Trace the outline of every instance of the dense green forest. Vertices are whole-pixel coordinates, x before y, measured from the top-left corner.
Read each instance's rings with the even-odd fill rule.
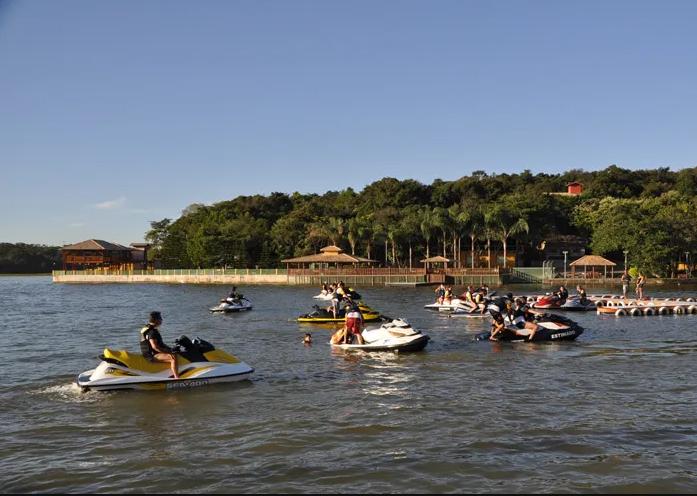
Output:
[[[19,243],[14,244],[10,243],[0,243],[0,273],[46,273],[60,267],[59,247]]]
[[[319,248],[331,243],[341,246],[346,252],[378,260],[383,266],[408,267],[426,256],[445,255],[462,267],[481,266],[479,254],[495,251],[505,256],[493,260],[506,260],[505,251],[515,249],[519,265],[539,263],[539,244],[560,235],[576,235],[588,239],[587,251],[620,261],[624,250],[630,253],[630,265],[652,275],[669,276],[675,273],[686,252],[697,253],[697,167],[674,172],[666,168],[632,171],[613,165],[601,171],[571,170],[562,174],[532,174],[528,169],[518,174],[489,174],[480,170],[454,181],[435,180],[430,186],[414,180],[379,179],[358,192],[350,188],[321,194],[280,193],[239,197],[211,205],[195,204],[188,206],[179,218],[153,221],[145,239],[154,244],[153,256],[163,268],[256,267],[280,267],[283,259],[317,252]],[[566,192],[568,182],[582,182],[585,191],[579,196],[548,194]]]

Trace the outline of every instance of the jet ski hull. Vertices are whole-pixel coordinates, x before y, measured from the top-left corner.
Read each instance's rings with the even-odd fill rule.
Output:
[[[584,332],[582,328],[574,329],[552,330],[546,329],[537,331],[532,341],[529,340],[522,336],[517,335],[513,332],[503,334],[495,341],[508,342],[545,342],[568,341],[573,341]],[[488,331],[477,334],[474,338],[478,341],[490,340],[491,332]]]
[[[361,333],[365,343],[363,344],[349,344],[331,343],[334,348],[351,351],[378,352],[390,351],[395,352],[411,352],[422,351],[431,338],[414,329],[404,319],[395,319],[390,322],[385,323],[378,328],[370,329],[366,329]]]
[[[298,317],[296,321],[300,323],[315,323],[319,324],[336,323],[343,323],[345,320],[345,315],[343,310],[339,311],[335,318],[332,313],[323,308],[315,307],[315,311]],[[360,305],[359,308],[364,322],[373,322],[382,320],[383,318],[381,314],[364,305]]]
[[[585,330],[575,322],[560,316],[549,316],[544,320],[536,321],[539,327],[531,341],[527,337],[518,335],[514,326],[507,326],[505,330],[497,336],[496,341],[505,342],[546,342],[569,341],[576,340]],[[479,341],[488,340],[491,336],[491,331],[479,333],[475,336],[475,340]]]
[[[210,309],[211,312],[216,313],[235,313],[252,310],[253,307],[251,305],[247,306],[231,306],[226,308],[216,307]]]
[[[314,317],[307,315],[305,316],[301,316],[297,318],[297,322],[304,323],[343,323],[346,319],[343,317]],[[372,314],[362,313],[364,322],[373,322],[381,320],[382,316],[379,314]]]
[[[244,298],[240,300],[233,302],[229,300],[225,301],[223,300],[218,306],[208,309],[212,312],[217,313],[235,313],[239,312],[252,310],[253,306],[249,301]]]
[[[333,347],[344,350],[374,352],[386,351],[399,352],[417,352],[423,350],[429,342],[430,337],[426,335],[420,335],[408,341],[391,343],[391,344],[384,343],[380,344],[366,344],[362,345],[356,344],[332,344]]]
[[[468,312],[472,308],[462,300],[458,299],[454,299],[449,303],[442,303],[444,304],[435,303],[424,305],[424,308],[428,310],[442,312]]]
[[[80,374],[77,379],[77,385],[86,391],[92,390],[97,391],[126,390],[181,390],[221,383],[242,381],[250,378],[255,370],[242,362],[243,367],[239,367],[235,370],[229,370],[227,374],[219,369],[216,374],[180,379],[154,376],[150,377],[126,378],[119,380],[91,380],[91,376],[97,369]]]

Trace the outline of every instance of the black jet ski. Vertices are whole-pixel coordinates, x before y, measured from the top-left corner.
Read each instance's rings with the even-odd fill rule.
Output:
[[[545,314],[537,317],[534,321],[539,327],[534,336],[531,342],[558,341],[569,341],[574,340],[583,333],[583,328],[575,322],[563,316],[552,314]],[[508,324],[504,330],[497,335],[495,341],[506,341],[510,342],[521,341],[530,342],[529,338],[522,334],[526,334],[530,332],[528,329],[521,329],[512,324]],[[475,340],[480,341],[489,340],[491,336],[491,331],[479,333],[475,336]]]

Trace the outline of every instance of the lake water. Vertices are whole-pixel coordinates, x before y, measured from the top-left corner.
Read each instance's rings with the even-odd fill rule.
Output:
[[[403,317],[433,338],[424,352],[413,354],[354,354],[332,351],[327,343],[331,330],[295,323],[292,318],[311,309],[316,288],[251,286],[239,288],[256,306],[250,313],[225,315],[208,313],[229,287],[180,285],[57,285],[47,277],[1,277],[0,282],[0,317],[2,376],[0,391],[0,491],[5,492],[258,492],[697,492],[697,315],[648,317],[600,317],[594,313],[568,314],[587,330],[576,342],[553,344],[499,344],[472,340],[488,324],[429,313],[422,306],[433,301],[433,288],[358,288],[367,304],[390,316]],[[177,392],[82,392],[72,384],[77,373],[95,367],[103,347],[138,349],[139,330],[151,309],[164,313],[163,336],[168,344],[181,334],[203,337],[256,368],[252,381]],[[313,333],[314,344],[308,348],[300,342],[305,332]],[[514,292],[530,292],[535,288],[517,287]]]

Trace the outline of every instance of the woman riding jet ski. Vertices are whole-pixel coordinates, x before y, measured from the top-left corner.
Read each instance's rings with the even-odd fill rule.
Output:
[[[342,343],[340,334],[341,330],[337,332],[330,343],[333,347],[345,350],[409,352],[422,350],[427,344],[430,339],[428,335],[423,334],[419,331],[414,329],[405,321],[401,319],[395,319],[390,322],[382,324],[379,328],[369,329],[365,329],[361,333],[365,344]]]
[[[234,356],[216,348],[204,340],[197,338],[192,341],[187,336],[181,336],[175,343],[174,351],[178,354],[178,367],[179,379],[171,378],[169,363],[148,361],[142,354],[106,348],[100,357],[101,363],[94,369],[81,373],[77,379],[77,385],[84,390],[96,390],[100,391],[122,389],[139,389],[143,390],[164,389],[184,389],[216,383],[239,381],[250,377],[254,369]]]
[[[340,323],[345,321],[345,309],[341,305],[338,309],[337,307],[335,315],[331,310],[314,305],[314,311],[310,313],[302,315],[297,318],[297,322],[308,323]],[[363,304],[358,304],[358,307],[362,315],[364,321],[378,321],[382,319],[382,317],[380,313]]]
[[[573,321],[559,315],[549,314],[537,315],[531,322],[537,326],[533,328],[520,322],[511,324],[500,314],[491,313],[494,319],[494,331],[480,333],[475,336],[476,341],[488,340],[503,341],[526,341],[531,342],[554,341],[567,341],[574,340],[583,333],[583,328]]]

